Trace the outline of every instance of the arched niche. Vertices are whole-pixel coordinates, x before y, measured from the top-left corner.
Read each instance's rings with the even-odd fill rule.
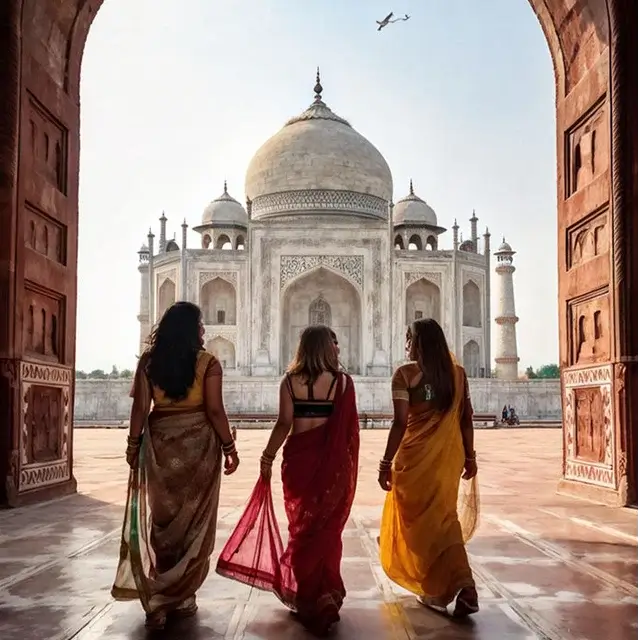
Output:
[[[236,355],[235,348],[232,342],[224,338],[218,336],[213,339],[208,341],[206,345],[206,350],[214,355],[220,362],[223,369],[236,369]]]
[[[441,293],[438,286],[424,278],[421,279],[411,284],[406,290],[406,325],[414,321],[425,318],[432,318],[441,324]]]
[[[166,278],[162,283],[158,290],[158,298],[157,315],[158,319],[161,318],[168,308],[176,302],[176,285],[170,278]]]
[[[239,235],[236,240],[235,250],[244,250],[245,248],[245,239],[243,235]]]
[[[214,325],[236,325],[236,291],[234,286],[230,283],[222,278],[217,277],[203,284],[200,293],[200,304],[205,324]]]
[[[438,242],[437,237],[433,235],[429,235],[426,242],[426,249],[429,250],[437,250],[438,246]]]
[[[326,324],[335,331],[340,344],[342,362],[349,372],[357,374],[361,369],[361,305],[359,293],[349,281],[329,270],[321,267],[305,274],[289,285],[282,295],[281,306],[282,311],[281,338],[281,347],[282,369],[286,367],[294,355],[301,331],[310,324],[310,320],[325,320],[317,323]]]
[[[408,247],[409,250],[422,250],[422,241],[419,235],[415,234],[409,238]]]
[[[480,289],[475,282],[469,280],[463,287],[463,326],[479,328],[482,326],[482,313],[481,294]]]
[[[404,248],[404,243],[401,235],[399,234],[395,237],[394,244],[394,248],[398,250],[403,250]]]
[[[229,250],[233,249],[233,244],[232,246],[231,240],[228,235],[222,234],[217,237],[216,243],[216,249],[225,250]]]
[[[205,233],[202,237],[202,247],[203,249],[207,249],[210,247],[212,240],[210,235]]]
[[[480,376],[480,368],[481,364],[480,353],[480,348],[478,344],[475,340],[470,340],[463,346],[463,365],[468,377],[476,378]]]

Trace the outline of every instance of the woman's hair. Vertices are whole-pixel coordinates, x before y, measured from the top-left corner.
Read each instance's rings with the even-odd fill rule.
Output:
[[[429,318],[414,321],[409,328],[411,339],[411,357],[417,361],[424,375],[424,383],[430,385],[434,394],[433,404],[437,410],[444,411],[449,410],[453,404],[455,389],[455,372],[453,360],[443,331],[438,322],[433,319]]]
[[[167,309],[157,326],[151,334],[148,341],[149,346],[145,354],[145,371],[150,381],[164,392],[167,397],[175,401],[184,399],[194,381],[198,354],[203,348],[200,332],[201,312],[198,306],[189,302],[177,302]]]
[[[339,373],[339,363],[335,347],[336,335],[332,330],[322,324],[317,326],[309,326],[302,331],[296,353],[287,370],[288,374],[301,376],[312,385],[323,372]]]

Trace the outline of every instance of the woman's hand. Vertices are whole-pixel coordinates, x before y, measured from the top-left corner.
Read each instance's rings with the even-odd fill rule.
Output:
[[[224,471],[224,475],[230,475],[234,473],[237,469],[239,465],[239,457],[237,451],[234,451],[228,454],[225,454]]]
[[[263,479],[267,481],[270,481],[272,474],[272,467],[275,455],[269,453],[265,450],[262,455],[260,459],[260,474]]]
[[[391,490],[392,484],[392,475],[390,467],[389,469],[380,469],[379,471],[378,482],[380,486],[383,490],[387,492]]]
[[[477,462],[474,456],[473,458],[466,458],[464,465],[464,472],[462,476],[463,480],[470,480],[476,476],[478,471]]]
[[[128,466],[133,469],[137,467],[138,463],[140,448],[141,439],[140,436],[134,437],[128,435],[127,442],[127,446],[125,456]]]

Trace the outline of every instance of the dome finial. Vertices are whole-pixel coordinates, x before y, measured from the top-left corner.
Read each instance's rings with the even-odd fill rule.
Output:
[[[315,97],[313,101],[317,103],[322,101],[322,95],[323,88],[321,84],[319,67],[317,67],[316,78],[316,83],[314,87]]]
[[[410,179],[410,195],[414,195],[414,190],[413,183],[412,179]]]
[[[226,178],[224,181],[224,194],[228,194],[227,183]]]

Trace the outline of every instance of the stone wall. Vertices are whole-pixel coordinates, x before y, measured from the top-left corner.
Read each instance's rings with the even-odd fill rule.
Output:
[[[504,404],[510,404],[515,407],[521,419],[561,419],[560,394],[560,380],[505,381],[493,379],[470,379],[470,389],[475,412],[499,414]],[[75,420],[105,422],[128,420],[131,402],[129,396],[131,380],[77,380],[75,388]],[[279,378],[246,378],[229,378],[225,380],[224,394],[227,411],[233,414],[245,413],[256,414],[263,413],[272,414],[277,412]],[[392,412],[388,378],[356,378],[355,382],[358,399],[358,408],[361,413]]]

